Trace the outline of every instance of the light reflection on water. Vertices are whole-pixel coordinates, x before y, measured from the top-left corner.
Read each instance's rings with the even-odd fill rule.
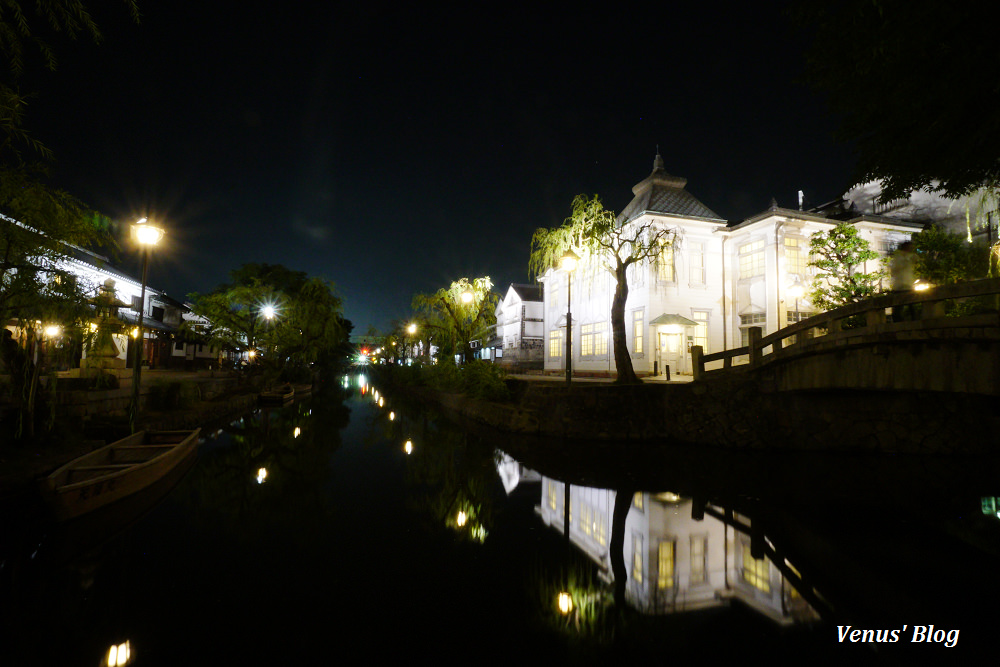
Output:
[[[686,455],[614,472],[614,455],[588,468],[583,455],[567,456],[567,443],[539,443],[452,427],[426,409],[417,410],[357,377],[306,403],[246,414],[203,445],[197,464],[165,500],[132,524],[117,526],[102,543],[84,540],[67,545],[57,528],[42,532],[35,560],[24,549],[4,554],[3,596],[5,664],[20,664],[29,653],[24,646],[45,647],[40,663],[94,664],[113,642],[128,640],[143,664],[259,664],[325,654],[347,658],[349,648],[363,646],[369,657],[433,655],[438,663],[495,662],[491,645],[564,662],[695,654],[705,648],[739,657],[752,648],[776,657],[837,650],[837,623],[867,623],[889,628],[934,623],[940,628],[963,627],[960,645],[974,644],[978,623],[965,612],[970,601],[997,588],[982,574],[997,564],[997,526],[972,488],[960,499],[894,498],[892,490],[911,490],[912,468],[904,482],[883,477],[880,493],[862,494],[826,468],[829,486],[814,483],[817,494],[802,495],[779,474],[753,484],[720,463]],[[918,584],[943,568],[955,582],[979,581],[951,593]],[[630,611],[623,620],[613,609],[616,575]],[[756,467],[741,460],[739,470],[788,472],[772,460]],[[573,610],[559,614],[559,593],[569,591]],[[569,482],[570,543],[562,536]],[[970,504],[973,521],[955,518]],[[522,464],[501,450],[517,451]],[[610,490],[590,480],[612,481]]]

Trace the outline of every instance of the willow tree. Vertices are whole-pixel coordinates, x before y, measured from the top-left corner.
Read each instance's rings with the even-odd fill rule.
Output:
[[[614,277],[616,285],[611,308],[611,318],[615,364],[617,369],[617,383],[636,384],[641,382],[634,372],[627,344],[624,312],[629,292],[628,271],[630,266],[654,259],[670,248],[675,232],[652,221],[641,224],[633,221],[620,224],[613,212],[605,209],[598,196],[577,195],[572,202],[572,213],[559,228],[537,228],[532,240],[529,270],[533,276],[538,276],[555,267],[567,250],[573,249],[584,261],[597,262]]]
[[[471,280],[464,277],[454,282],[447,288],[443,288],[432,294],[418,294],[413,297],[412,306],[423,318],[423,326],[434,331],[436,339],[442,352],[461,352],[464,361],[471,360],[473,352],[471,341],[486,337],[495,321],[495,311],[499,296],[492,290],[493,284],[489,276]]]

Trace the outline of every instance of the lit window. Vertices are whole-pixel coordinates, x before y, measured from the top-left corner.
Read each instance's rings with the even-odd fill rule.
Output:
[[[548,357],[562,357],[564,345],[563,340],[563,334],[561,330],[550,331],[549,346],[549,350]]]
[[[593,516],[592,509],[588,503],[581,502],[580,509],[580,528],[583,533],[588,536],[591,536],[593,532]]]
[[[604,355],[608,353],[607,321],[595,323],[587,324],[581,326],[581,356],[587,356]]]
[[[688,255],[689,261],[689,280],[692,285],[702,285],[706,283],[705,260],[705,243],[689,243],[690,251]]]
[[[658,574],[657,585],[659,589],[673,588],[674,584],[674,556],[675,546],[673,541],[668,542],[660,542],[658,549]]]
[[[766,313],[751,313],[740,316],[741,336],[741,347],[749,345],[749,329],[755,326],[761,326],[766,329]]]
[[[639,510],[643,510],[643,492],[635,492],[633,499],[633,506]]]
[[[604,513],[595,511],[594,514],[594,538],[600,545],[605,546],[607,543],[607,518]]]
[[[743,245],[739,247],[739,278],[742,279],[764,275],[764,240],[760,239]]]
[[[800,239],[785,237],[784,241],[786,266],[786,272],[790,274],[796,274],[801,276],[805,276],[807,271],[806,255],[803,251],[802,241]]]
[[[661,249],[657,257],[657,280],[671,283],[674,279],[674,250],[672,244],[663,244]]]
[[[708,353],[709,351],[707,343],[708,339],[708,327],[709,311],[692,311],[692,318],[697,324],[694,330],[693,345],[698,345],[702,347],[703,353]]]
[[[743,570],[742,577],[745,582],[764,592],[770,592],[769,571],[769,565],[767,559],[757,559],[753,558],[749,544],[744,543],[742,560],[743,564]]]
[[[639,310],[633,312],[633,353],[638,355],[643,353],[644,326],[643,311]]]
[[[557,508],[557,491],[555,482],[549,479],[548,484],[548,504],[551,510],[555,511]]]
[[[633,581],[637,584],[641,585],[643,581],[643,540],[642,536],[638,534],[633,534],[633,565],[632,569]]]
[[[690,544],[690,583],[695,584],[704,583],[706,580],[707,566],[706,568],[707,545],[708,536],[692,536]]]

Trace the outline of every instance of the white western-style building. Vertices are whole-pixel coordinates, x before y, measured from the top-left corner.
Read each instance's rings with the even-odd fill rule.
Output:
[[[810,237],[844,222],[854,225],[875,250],[885,255],[924,226],[917,216],[888,217],[860,207],[851,195],[871,204],[873,196],[858,188],[841,201],[808,211],[781,208],[775,203],[768,209],[732,226],[686,190],[686,179],[667,174],[660,155],[656,156],[652,173],[633,188],[634,198],[618,217],[618,224],[672,229],[673,241],[656,259],[631,266],[629,272],[629,294],[625,310],[627,343],[635,373],[644,376],[692,373],[691,346],[700,345],[706,354],[747,345],[749,327],[762,327],[764,335],[813,314],[813,305],[794,288],[809,286],[815,270],[808,266]],[[617,375],[611,337],[610,311],[615,288],[614,277],[594,256],[584,256],[572,275],[561,269],[551,269],[539,279],[544,285],[545,372],[564,372],[566,365],[567,278],[571,279],[573,371],[581,375]],[[874,260],[861,270],[878,270],[881,260]]]

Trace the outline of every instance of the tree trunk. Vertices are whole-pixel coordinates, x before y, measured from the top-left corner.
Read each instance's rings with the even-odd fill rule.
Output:
[[[614,602],[619,611],[624,608],[626,588],[628,573],[624,557],[625,527],[627,517],[635,491],[628,488],[623,488],[616,491],[615,501],[613,511],[612,532],[609,550],[614,580]]]
[[[632,364],[627,342],[625,323],[625,306],[628,294],[628,286],[626,272],[627,266],[619,261],[615,271],[616,287],[611,310],[611,323],[613,335],[613,343],[615,363],[617,370],[616,384],[639,384],[643,382],[635,374]]]

